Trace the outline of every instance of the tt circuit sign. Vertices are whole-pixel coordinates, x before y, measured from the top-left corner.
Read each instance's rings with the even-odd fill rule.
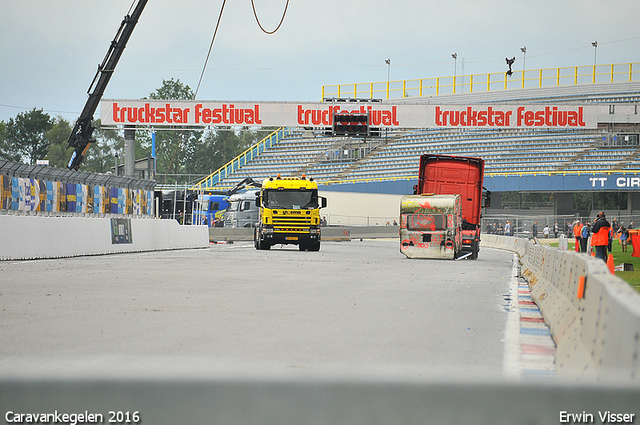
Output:
[[[341,103],[319,102],[314,103],[272,102],[165,101],[157,100],[101,100],[101,119],[103,125],[174,126],[274,126],[322,128],[333,126],[335,115],[366,115],[369,126],[382,129],[445,128],[597,128],[597,106],[559,105],[476,105],[470,106],[370,103]]]
[[[493,175],[489,172],[485,177],[484,184],[487,189],[497,192],[518,191],[528,191],[556,192],[569,191],[574,192],[631,191],[640,191],[640,175],[633,173],[590,174],[574,173],[565,174],[561,173],[547,174],[499,174]]]

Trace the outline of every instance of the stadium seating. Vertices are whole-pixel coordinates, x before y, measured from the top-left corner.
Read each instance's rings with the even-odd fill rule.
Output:
[[[636,150],[639,146],[610,146],[606,141],[613,138],[606,128],[596,130],[566,129],[476,129],[472,130],[452,129],[428,129],[392,134],[375,142],[334,137],[307,130],[296,130],[228,176],[219,186],[230,186],[248,176],[258,179],[278,175],[296,175],[305,174],[321,182],[363,180],[371,181],[393,178],[413,178],[417,175],[420,155],[426,153],[482,157],[485,161],[485,172],[489,174],[514,173],[537,173],[591,171],[640,171],[640,159]],[[613,92],[571,93],[549,92],[541,89],[527,91],[527,96],[522,95],[523,91],[510,98],[508,91],[498,94],[505,99],[484,99],[479,102],[514,100],[533,103],[564,102],[606,103],[611,104],[632,103],[640,99],[638,92]],[[471,94],[459,95],[460,102],[471,102]]]

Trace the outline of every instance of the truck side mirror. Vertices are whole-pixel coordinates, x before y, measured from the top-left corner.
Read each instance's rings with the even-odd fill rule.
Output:
[[[257,206],[258,208],[262,205],[260,205],[260,196],[256,196],[255,201],[256,208]]]
[[[483,203],[482,207],[485,208],[486,208],[490,207],[491,203],[491,193],[489,190],[485,190],[487,191],[483,193]]]
[[[321,207],[319,208],[326,208],[327,206],[327,198],[325,197],[320,197],[321,201]]]

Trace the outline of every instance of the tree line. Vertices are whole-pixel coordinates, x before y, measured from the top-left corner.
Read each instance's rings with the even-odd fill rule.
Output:
[[[156,130],[156,180],[163,184],[184,183],[192,182],[194,176],[205,176],[216,170],[244,151],[253,144],[267,136],[273,130],[265,129],[234,128],[197,128],[188,130],[167,127]],[[51,167],[66,168],[73,151],[67,144],[74,123],[68,121],[61,116],[53,117],[41,110],[34,108],[6,121],[0,120],[0,159],[33,164],[40,160],[47,159]],[[96,129],[93,134],[96,142],[91,145],[81,165],[81,170],[99,173],[114,172],[116,153],[120,158],[124,158],[124,141],[123,130],[101,129],[100,120],[94,120],[93,125]],[[149,99],[162,100],[191,100],[195,97],[192,89],[178,80],[163,80],[163,86],[149,95]],[[137,159],[147,158],[151,153],[152,130],[137,128],[136,133],[135,154]]]

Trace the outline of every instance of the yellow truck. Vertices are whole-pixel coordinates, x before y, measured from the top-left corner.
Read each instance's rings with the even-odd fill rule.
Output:
[[[321,240],[320,217],[320,209],[327,206],[326,198],[318,196],[318,185],[312,178],[308,179],[303,175],[299,177],[284,177],[279,176],[264,179],[255,203],[259,208],[259,219],[254,235],[255,249],[266,250],[277,244],[296,244],[301,251],[319,251]]]
[[[400,211],[400,252],[411,258],[442,258],[455,259],[459,256],[462,249],[461,208],[461,202],[460,195],[444,195],[425,194],[421,195],[407,195],[402,197]]]

